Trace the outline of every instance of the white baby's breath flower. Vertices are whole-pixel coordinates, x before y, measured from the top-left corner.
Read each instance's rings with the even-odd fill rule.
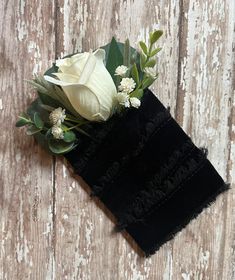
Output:
[[[130,107],[129,95],[127,93],[123,92],[118,92],[117,96],[117,100],[119,104],[124,106],[126,107]]]
[[[128,67],[127,67],[123,65],[119,66],[118,66],[115,71],[115,75],[119,76],[124,77],[127,71],[128,71]]]
[[[156,71],[154,68],[146,67],[144,70],[144,71],[148,77],[150,77],[154,79],[156,79],[157,76]]]
[[[58,108],[52,111],[49,116],[49,119],[53,125],[61,125],[62,121],[63,123],[66,117],[65,110],[66,109],[62,109],[61,107],[58,107]]]
[[[63,131],[61,127],[57,125],[54,125],[51,130],[51,132],[55,139],[63,139],[64,137]]]
[[[130,101],[131,106],[135,108],[139,108],[141,104],[141,102],[138,98],[134,97],[132,97],[129,99]]]
[[[136,85],[135,81],[131,78],[123,78],[120,83],[120,84],[118,88],[119,90],[126,93],[130,93],[134,90]]]

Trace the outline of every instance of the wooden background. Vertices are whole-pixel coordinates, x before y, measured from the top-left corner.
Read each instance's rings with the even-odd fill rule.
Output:
[[[79,185],[62,160],[48,155],[29,137],[24,136],[24,131],[13,128],[17,116],[32,101],[35,95],[23,79],[31,79],[33,74],[42,73],[56,58],[77,51],[93,49],[108,42],[114,34],[118,40],[125,40],[128,36],[134,47],[138,40],[147,38],[149,31],[160,27],[165,34],[159,43],[164,47],[159,57],[159,68],[160,76],[154,86],[155,92],[164,104],[171,107],[171,112],[197,145],[209,147],[209,158],[226,181],[235,182],[235,104],[234,93],[235,6],[234,0],[53,0],[0,0],[0,89],[1,93],[0,100],[1,130],[0,137],[0,216],[1,222],[0,279],[29,279],[38,280],[42,279],[127,280],[176,280],[235,280],[235,184],[229,192],[220,196],[214,204],[150,258],[144,259],[137,254],[121,234],[112,234],[113,223],[106,215],[101,206],[89,197],[84,184]]]

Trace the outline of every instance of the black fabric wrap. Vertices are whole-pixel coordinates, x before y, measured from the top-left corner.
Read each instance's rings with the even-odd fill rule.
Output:
[[[94,124],[90,130],[91,138],[84,136],[79,136],[79,142],[76,149],[65,155],[76,173],[80,175],[91,188],[92,195],[97,196],[113,214],[117,221],[117,228],[128,232],[147,256],[152,254],[164,243],[170,239],[202,211],[206,207],[215,200],[216,196],[229,188],[211,164],[207,159],[207,152],[205,148],[198,149],[191,140],[172,117],[168,111],[150,90],[146,90],[139,109],[131,108],[121,115],[116,115],[106,122]]]

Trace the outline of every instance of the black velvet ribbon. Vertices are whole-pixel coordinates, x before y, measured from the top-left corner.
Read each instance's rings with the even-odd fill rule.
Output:
[[[119,115],[114,115],[108,122],[94,124],[89,131],[90,137],[79,135],[79,142],[76,149],[65,155],[76,173],[80,175],[91,188],[92,195],[97,196],[113,214],[117,219],[117,229],[127,231],[146,255],[151,255],[164,243],[170,239],[193,219],[221,193],[229,188],[207,158],[207,150],[203,148],[197,148],[188,136],[171,116],[170,113],[150,90],[146,90],[139,109],[132,108]]]

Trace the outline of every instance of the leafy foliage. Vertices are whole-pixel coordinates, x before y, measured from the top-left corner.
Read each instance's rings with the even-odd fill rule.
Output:
[[[76,147],[76,144],[74,142],[70,142],[68,143],[62,140],[50,139],[49,139],[48,143],[49,149],[50,149],[52,153],[57,154],[63,154],[67,153]]]
[[[117,42],[115,38],[113,36],[111,43],[108,44],[102,47],[105,50],[106,54],[105,61],[107,70],[108,70],[117,86],[119,79],[118,77],[114,75],[115,73],[116,68],[121,65],[132,66],[135,62],[137,69],[139,64],[140,58],[139,53],[134,48],[130,47],[129,40],[128,40],[124,43]]]
[[[90,137],[85,128],[90,128],[90,124],[83,118],[75,110],[61,87],[47,82],[42,76],[37,76],[32,81],[28,81],[33,87],[37,91],[38,97],[29,107],[26,113],[22,113],[19,117],[15,127],[27,126],[27,135],[33,135],[39,144],[52,154],[63,154],[68,152],[75,148],[78,142],[77,137],[80,133]],[[136,84],[135,90],[130,93],[130,97],[135,97],[139,99],[143,96],[144,89],[151,85],[157,77],[157,74],[152,76],[145,70],[148,68],[154,68],[156,63],[154,57],[162,48],[153,48],[154,45],[162,35],[162,30],[156,30],[150,34],[149,43],[149,47],[145,42],[141,41],[139,43],[141,51],[140,53],[135,49],[130,46],[129,39],[123,43],[117,42],[114,36],[110,43],[102,47],[106,51],[105,62],[106,67],[117,87],[120,82],[120,76],[115,75],[116,68],[121,65],[125,65],[128,69],[126,76],[133,78]],[[50,114],[59,107],[65,110],[65,115],[62,119],[63,124],[59,123],[59,127],[54,123],[53,118]],[[55,63],[43,74],[54,77],[54,73],[58,72],[58,68]],[[65,57],[70,57],[75,54],[72,54]],[[52,124],[50,120],[52,118]]]

